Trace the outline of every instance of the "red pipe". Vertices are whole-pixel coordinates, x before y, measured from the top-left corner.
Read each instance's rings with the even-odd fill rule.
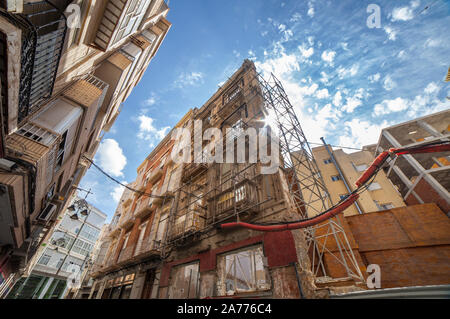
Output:
[[[339,205],[333,208],[326,213],[305,221],[300,222],[277,225],[270,225],[266,226],[262,225],[257,225],[241,222],[226,223],[221,225],[222,229],[237,227],[242,227],[255,230],[262,231],[280,231],[296,229],[304,228],[312,226],[335,216],[343,211],[350,206],[359,198],[359,194],[352,194],[345,200]]]
[[[450,151],[450,144],[446,144],[442,145],[434,145],[426,146],[419,148],[411,150],[407,150],[391,148],[389,151],[398,155],[411,154],[424,153],[441,152]]]
[[[335,216],[343,211],[354,203],[358,199],[359,195],[357,194],[352,194],[344,201],[339,205],[333,208],[329,211],[316,217],[300,222],[263,226],[265,225],[257,225],[241,222],[226,223],[221,225],[222,229],[237,227],[241,227],[261,231],[280,231],[310,227]],[[424,153],[441,152],[450,151],[450,144],[446,144],[442,145],[431,145],[425,146],[415,149],[409,150],[401,148],[392,148],[388,151],[381,152],[373,162],[359,178],[355,183],[358,188],[365,184],[374,174],[376,170],[380,167],[391,153],[398,155]]]
[[[361,187],[360,186],[365,184],[373,175],[376,170],[386,159],[389,155],[389,151],[385,151],[378,155],[378,156],[373,162],[359,178],[355,183],[357,187]]]

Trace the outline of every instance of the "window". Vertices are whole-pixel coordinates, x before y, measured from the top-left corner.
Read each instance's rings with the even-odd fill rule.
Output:
[[[324,164],[328,164],[332,163],[332,161],[329,157],[328,159],[325,159],[323,160]]]
[[[237,121],[227,130],[231,140],[232,140],[239,137],[243,131],[243,123],[242,119],[240,119]]]
[[[38,263],[39,264],[43,265],[47,265],[51,258],[51,256],[47,254],[43,254],[39,260]]]
[[[147,8],[150,3],[150,0],[132,0],[132,1],[120,25],[119,30],[115,38],[114,43],[116,43],[130,34],[135,32],[138,28],[142,20]]]
[[[58,247],[66,249],[68,249],[71,247],[73,240],[74,242],[74,237],[67,234],[66,233],[62,234],[60,233],[62,232],[56,232],[52,237],[50,241],[51,244]]]
[[[255,247],[247,248],[234,252],[222,255],[218,257],[218,280],[217,287],[219,295],[234,295],[239,293],[248,292],[264,291],[270,289],[270,280],[267,270],[264,265],[264,256],[262,246],[257,246]]]
[[[84,228],[81,230],[80,236],[88,240],[92,241],[96,241],[99,235],[99,230],[92,227],[86,224],[82,227]]]
[[[379,204],[379,209],[382,210],[386,210],[394,208],[394,205],[391,203],[387,203],[383,204]]]
[[[139,226],[139,234],[137,244],[135,250],[135,255],[139,254],[141,249],[145,233],[147,227],[148,221],[147,221],[143,223]]]
[[[360,165],[358,165],[354,166],[356,171],[360,172],[364,172],[368,167],[368,165],[364,164]]]
[[[92,251],[93,247],[93,245],[89,243],[79,239],[77,239],[72,249],[72,251],[73,251],[84,256],[88,256],[91,251]]]
[[[169,299],[182,299],[197,298],[198,293],[199,271],[199,262],[189,264],[177,266],[172,269],[171,278],[171,282],[169,288]]]
[[[337,181],[341,180],[341,179],[340,175],[333,175],[335,176],[331,176],[331,180],[333,181]]]
[[[381,189],[381,187],[378,183],[374,182],[373,182],[368,186],[368,190],[372,191],[376,190]]]

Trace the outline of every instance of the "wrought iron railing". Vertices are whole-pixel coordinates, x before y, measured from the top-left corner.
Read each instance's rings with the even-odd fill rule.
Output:
[[[170,237],[172,240],[181,237],[186,236],[192,234],[201,230],[205,227],[206,221],[204,214],[200,211],[189,211],[184,215],[177,218],[172,228]]]
[[[1,14],[9,19],[12,23],[21,28],[22,32],[21,63],[19,95],[18,118],[19,123],[23,121],[27,116],[39,108],[43,101],[51,97],[61,56],[67,29],[66,19],[63,12],[63,8],[69,3],[66,1],[61,1],[61,8],[57,7],[49,1],[25,2],[22,14],[11,14],[3,11]]]

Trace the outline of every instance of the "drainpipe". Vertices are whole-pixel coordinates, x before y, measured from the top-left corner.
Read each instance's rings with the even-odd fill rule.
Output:
[[[343,181],[346,188],[349,194],[352,192],[336,160],[332,151],[326,143],[323,137],[319,138],[321,139],[332,161],[340,176],[342,181]],[[357,209],[359,214],[364,214],[356,201],[354,203]]]
[[[302,299],[306,299],[305,298],[302,287],[301,283],[297,269],[296,264],[297,263],[293,262],[291,264],[294,268],[296,276],[298,286],[299,290],[300,296]]]

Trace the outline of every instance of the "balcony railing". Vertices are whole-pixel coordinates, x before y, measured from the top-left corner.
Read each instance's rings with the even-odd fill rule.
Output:
[[[119,227],[122,228],[126,228],[131,225],[134,221],[134,217],[135,217],[133,213],[128,211],[128,212],[125,213],[119,221]]]
[[[123,262],[131,258],[132,256],[133,251],[134,247],[133,246],[129,246],[122,250],[119,256],[118,260],[119,264],[121,262]]]
[[[189,180],[192,177],[208,169],[208,164],[204,163],[187,163],[184,168],[183,177],[182,181],[185,182]]]
[[[43,101],[52,95],[55,80],[64,43],[67,27],[66,19],[61,8],[56,7],[48,1],[40,1],[38,2],[31,2],[24,4],[23,13],[19,14],[8,14],[3,12],[13,23],[21,28],[22,32],[21,65],[19,95],[18,118],[19,123],[26,117],[40,106]]]
[[[150,234],[144,241],[138,251],[135,251],[135,256],[146,254],[151,255],[159,255],[160,253],[161,247],[162,245],[160,241],[154,240],[152,234]]]
[[[180,237],[187,236],[201,230],[205,227],[205,218],[203,214],[197,211],[190,211],[184,215],[177,218],[172,228],[170,238],[175,239]]]
[[[161,178],[163,174],[164,170],[161,168],[156,168],[152,170],[152,171],[149,175],[149,177],[148,182],[153,184]]]
[[[216,212],[217,216],[229,214],[233,213],[236,208],[237,213],[243,211],[251,212],[255,211],[257,202],[257,196],[256,187],[249,181],[245,181],[228,190],[223,192],[218,196],[216,198],[217,208]]]

